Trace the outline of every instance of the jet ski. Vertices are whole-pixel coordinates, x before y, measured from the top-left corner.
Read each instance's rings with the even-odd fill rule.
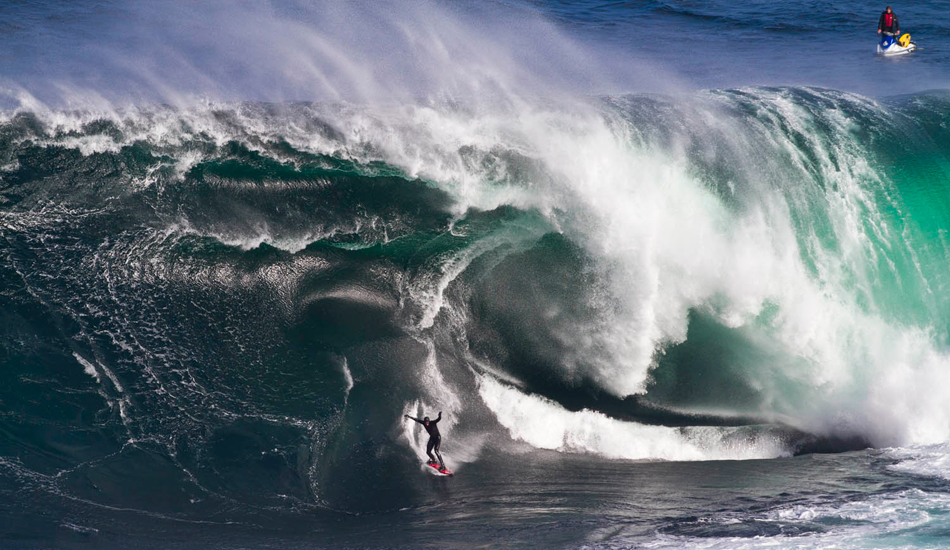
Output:
[[[891,36],[884,36],[877,47],[877,54],[884,56],[897,56],[911,53],[917,49],[916,43],[912,42],[910,34],[903,34],[898,40]]]

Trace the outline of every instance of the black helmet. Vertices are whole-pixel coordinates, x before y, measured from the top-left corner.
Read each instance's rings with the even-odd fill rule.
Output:
[[[423,422],[429,422],[429,420],[430,420],[428,416],[425,416],[423,420]]]

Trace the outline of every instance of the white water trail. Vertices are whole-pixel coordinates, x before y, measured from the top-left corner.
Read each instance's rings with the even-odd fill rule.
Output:
[[[587,453],[613,459],[690,461],[695,460],[736,460],[774,458],[790,454],[781,439],[767,433],[753,435],[743,434],[738,429],[709,427],[675,428],[645,425],[613,419],[601,413],[588,410],[570,412],[551,400],[526,393],[501,383],[486,374],[478,377],[478,391],[483,401],[494,413],[513,439],[523,441],[537,448],[576,453]]]
[[[92,364],[74,351],[73,356],[83,367],[85,373],[95,378],[98,383],[103,382],[99,373],[100,369],[110,381],[117,392],[121,394],[125,391],[123,387],[113,372],[109,368],[98,362],[98,369]]]

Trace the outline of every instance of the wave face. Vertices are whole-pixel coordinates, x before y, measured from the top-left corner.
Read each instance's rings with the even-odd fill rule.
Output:
[[[120,509],[141,509],[177,517],[222,515],[239,503],[256,507],[317,507],[354,511],[398,508],[417,493],[410,482],[425,441],[401,415],[442,413],[449,467],[462,468],[486,451],[528,453],[540,449],[626,459],[694,460],[768,458],[822,449],[940,443],[950,438],[948,319],[950,94],[928,93],[879,102],[851,94],[814,88],[743,88],[672,97],[640,95],[479,105],[434,102],[372,107],[330,103],[220,103],[188,108],[146,107],[99,112],[20,109],[0,120],[0,322],[1,386],[0,466],[21,487]],[[153,499],[157,486],[177,488]]]

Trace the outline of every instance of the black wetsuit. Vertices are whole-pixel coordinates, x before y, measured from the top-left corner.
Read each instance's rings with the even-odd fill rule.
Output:
[[[899,23],[896,15],[893,11],[889,14],[884,10],[879,19],[879,29],[883,35],[895,36],[899,35]],[[887,15],[890,15],[890,25],[887,24]]]
[[[410,417],[409,418],[423,425],[430,437],[429,438],[426,451],[432,464],[438,462],[443,469],[445,467],[444,462],[440,453],[441,436],[437,424],[441,419],[441,411],[436,420],[429,420],[428,423],[416,418]],[[435,452],[435,456],[433,456],[433,449]]]

